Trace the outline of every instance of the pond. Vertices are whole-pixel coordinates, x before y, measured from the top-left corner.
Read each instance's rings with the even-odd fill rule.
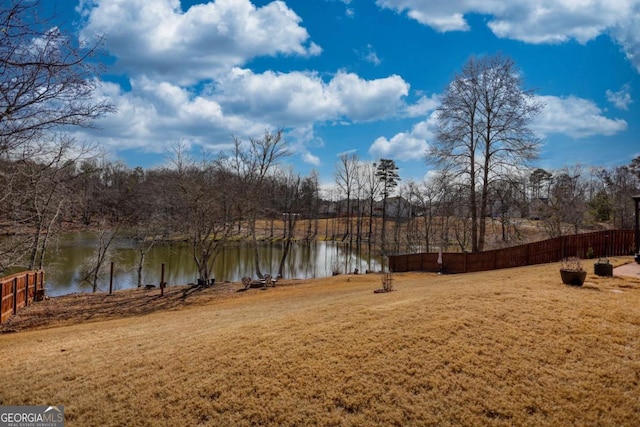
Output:
[[[284,278],[317,278],[331,276],[336,269],[342,273],[352,272],[357,268],[360,272],[380,270],[380,261],[369,254],[366,246],[358,248],[337,242],[294,242],[286,262]],[[91,284],[82,280],[83,272],[94,256],[97,239],[95,235],[88,233],[77,233],[61,237],[49,250],[45,266],[47,295],[54,296],[77,292],[89,292],[93,290]],[[177,243],[156,243],[146,256],[142,283],[160,285],[162,263],[165,263],[165,282],[171,285],[180,285],[197,282],[197,271],[189,245],[185,242]],[[98,283],[98,291],[109,291],[109,263],[114,262],[113,290],[132,288],[137,287],[137,266],[139,254],[132,239],[122,238],[112,243],[112,250],[107,259],[104,273]],[[217,281],[240,281],[244,276],[256,277],[253,262],[253,254],[248,243],[234,243],[228,243],[216,260],[213,275]],[[263,274],[269,273],[276,276],[282,252],[282,243],[261,243],[259,253],[261,270]]]

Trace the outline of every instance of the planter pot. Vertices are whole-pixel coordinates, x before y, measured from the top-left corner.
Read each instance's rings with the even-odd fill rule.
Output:
[[[585,271],[578,271],[561,269],[560,272],[563,283],[574,286],[582,286],[586,278],[587,272]]]
[[[607,262],[598,262],[594,264],[594,273],[599,276],[608,277],[612,277],[613,275],[613,265]]]
[[[637,254],[635,257],[635,259],[636,263],[640,264],[640,254]]]

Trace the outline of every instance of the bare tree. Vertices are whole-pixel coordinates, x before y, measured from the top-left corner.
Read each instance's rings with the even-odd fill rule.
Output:
[[[0,155],[39,138],[45,133],[62,126],[89,126],[94,118],[113,111],[113,106],[107,101],[98,101],[94,98],[95,88],[96,62],[89,60],[96,52],[101,42],[87,47],[75,44],[67,34],[38,15],[38,3],[26,0],[7,0],[0,8]]]
[[[1,174],[0,200],[11,200],[10,212],[4,212],[4,217],[13,220],[17,230],[28,228],[32,238],[22,240],[29,247],[25,253],[24,246],[12,246],[0,252],[22,262],[26,259],[27,268],[37,268],[43,264],[47,246],[54,234],[60,218],[72,195],[69,184],[75,174],[75,163],[79,156],[72,151],[80,147],[79,152],[84,155],[85,147],[57,134],[63,126],[91,126],[93,119],[114,110],[110,102],[95,100],[97,62],[88,60],[96,53],[101,41],[93,45],[80,46],[59,28],[38,15],[39,5],[37,1],[25,0],[9,0],[0,6],[0,157],[13,166]]]
[[[105,272],[106,262],[112,253],[112,244],[119,234],[120,229],[116,227],[112,229],[106,228],[99,230],[97,234],[97,242],[94,248],[94,253],[92,257],[88,259],[82,269],[82,281],[85,281],[92,285],[92,289],[94,293],[98,291],[98,282]]]
[[[537,157],[539,141],[529,127],[531,120],[540,112],[542,105],[534,100],[532,91],[523,89],[522,78],[512,59],[498,55],[479,59],[471,58],[448,86],[442,98],[442,104],[438,111],[438,128],[437,137],[426,156],[428,160],[447,171],[455,179],[461,179],[469,186],[472,252],[482,251],[484,247],[490,188],[498,178],[518,167],[525,165]]]
[[[303,216],[307,221],[307,227],[304,239],[308,241],[314,240],[318,234],[319,208],[320,201],[318,176],[317,171],[313,170],[310,176],[303,180],[301,187],[301,191],[303,200],[302,209]]]
[[[424,206],[424,198],[420,195],[421,191],[418,184],[414,180],[410,180],[405,184],[406,189],[404,191],[407,196],[410,210],[410,216],[406,226],[406,238],[407,250],[409,253],[414,252],[422,245],[424,241],[422,237],[420,219],[425,213]]]
[[[393,226],[392,230],[393,234],[393,253],[397,254],[400,252],[402,243],[409,243],[410,239],[408,235],[411,229],[412,217],[413,216],[411,200],[412,196],[411,191],[411,181],[406,185],[399,186],[396,197],[395,196],[389,213],[392,215],[393,221]]]
[[[188,234],[191,247],[193,259],[198,271],[198,285],[207,286],[211,283],[213,267],[218,256],[232,232],[234,225],[233,215],[235,197],[229,192],[237,183],[232,174],[225,168],[221,162],[210,159],[204,154],[197,160],[187,154],[184,146],[180,144],[174,148],[173,169],[164,171],[175,175],[173,180],[176,191],[172,192],[173,197],[170,201],[175,229],[183,230]]]
[[[634,173],[634,163],[628,166],[622,166],[613,168],[609,170],[603,168],[597,173],[601,180],[606,197],[606,208],[610,215],[614,227],[619,228],[632,228],[634,224],[634,205],[631,197],[637,194],[640,187],[640,173]],[[639,158],[634,159],[635,163],[640,164]]]
[[[352,216],[353,212],[352,205],[352,198],[357,176],[358,160],[358,156],[354,153],[342,153],[339,158],[339,162],[336,166],[335,181],[346,200],[346,225],[345,232],[342,238],[343,242],[348,236],[351,243],[353,240],[352,225]]]
[[[144,273],[147,257],[153,249],[161,240],[163,234],[164,222],[158,212],[154,212],[143,221],[133,224],[130,236],[132,247],[136,252],[137,256],[136,274],[137,280],[137,287],[144,287]]]
[[[368,213],[368,236],[367,240],[370,245],[374,240],[373,222],[375,201],[380,194],[381,182],[376,175],[377,167],[375,163],[363,163],[360,168],[361,180],[363,184],[363,193],[367,201]]]
[[[550,238],[558,237],[567,233],[568,226],[572,226],[572,233],[577,234],[583,222],[586,210],[585,183],[582,177],[583,171],[579,164],[571,168],[566,167],[554,176],[550,192],[550,197],[546,206],[543,211],[542,223],[546,230]]]
[[[491,217],[499,222],[500,230],[500,241],[503,246],[510,243],[519,236],[519,230],[514,218],[520,216],[523,211],[526,210],[524,206],[527,202],[522,178],[514,174],[514,175],[503,175],[500,180],[495,182],[499,185],[494,185],[489,196],[491,203]]]
[[[247,144],[238,138],[234,137],[234,147],[233,152],[227,162],[240,180],[240,190],[239,195],[243,212],[246,216],[253,249],[255,272],[259,278],[264,278],[260,268],[259,252],[256,229],[257,218],[264,213],[264,207],[269,204],[265,197],[266,180],[273,172],[281,159],[289,154],[283,135],[283,130],[281,129],[274,133],[266,131],[262,138],[258,139],[251,138]]]
[[[296,227],[297,222],[304,208],[305,199],[304,188],[312,185],[306,180],[312,180],[313,177],[303,179],[291,170],[279,172],[276,178],[277,187],[275,205],[282,213],[284,226],[282,255],[279,264],[277,275],[278,278],[283,277],[285,264],[295,237]]]
[[[431,252],[431,247],[434,243],[435,233],[436,217],[438,202],[441,196],[436,178],[431,180],[423,182],[419,184],[414,184],[411,188],[412,198],[414,202],[414,208],[416,215],[415,233],[417,237],[414,244],[425,249],[421,250],[427,252]]]
[[[75,185],[78,178],[76,167],[77,161],[91,153],[91,147],[86,144],[78,144],[68,137],[59,136],[45,143],[36,141],[22,145],[19,150],[15,148],[11,161],[7,161],[0,182],[5,181],[4,192],[4,202],[0,207],[0,218],[10,222],[14,231],[20,234],[19,245],[13,246],[11,239],[0,243],[4,248],[13,247],[10,251],[0,249],[6,255],[13,252],[13,259],[5,258],[0,264],[10,264],[19,265],[29,269],[43,268],[45,255],[49,244],[53,241],[59,230],[62,217],[67,217],[74,198]]]

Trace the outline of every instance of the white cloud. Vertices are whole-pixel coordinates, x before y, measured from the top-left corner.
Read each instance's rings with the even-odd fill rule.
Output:
[[[538,133],[544,135],[555,133],[565,134],[574,138],[580,138],[598,135],[608,136],[627,130],[627,122],[622,119],[612,119],[604,116],[602,110],[592,101],[572,96],[567,97],[539,96],[536,99],[546,105],[540,115],[535,118],[532,128]]]
[[[338,72],[329,83],[327,89],[329,93],[341,100],[340,114],[354,121],[368,121],[385,118],[396,114],[398,109],[403,105],[402,98],[408,94],[409,86],[400,76],[394,75],[385,78],[372,80],[365,80],[352,73]]]
[[[309,152],[306,152],[302,154],[302,159],[305,163],[310,164],[314,166],[321,166],[321,161],[319,157],[314,155]]]
[[[609,136],[626,130],[627,124],[625,120],[605,117],[602,110],[592,101],[572,96],[563,98],[552,96],[537,96],[535,100],[545,105],[540,115],[536,117],[531,127],[537,133],[542,136],[553,134],[564,134],[574,138],[580,138],[598,135]],[[402,161],[423,159],[428,148],[429,142],[435,140],[438,120],[438,112],[434,110],[439,106],[437,95],[430,98],[424,97],[416,104],[426,106],[422,109],[416,107],[416,111],[432,111],[427,119],[416,123],[409,132],[401,132],[388,139],[384,137],[377,138],[370,147],[369,152],[374,157],[387,157]]]
[[[131,89],[108,83],[102,83],[100,96],[108,97],[119,112],[97,121],[98,130],[80,129],[76,136],[98,142],[118,150],[134,148],[162,153],[179,141],[214,149],[228,144],[232,134],[243,138],[259,135],[266,129],[286,127],[291,150],[311,165],[319,165],[320,159],[308,150],[323,144],[313,133],[314,126],[319,123],[361,123],[405,115],[405,100],[410,85],[397,75],[369,80],[343,70],[329,77],[310,71],[279,72],[269,71],[258,73],[241,66],[258,56],[294,55],[303,56],[317,55],[322,50],[312,42],[299,16],[282,1],[273,1],[258,8],[248,0],[215,0],[182,9],[180,0],[80,0],[78,10],[82,15],[81,37],[87,39],[97,34],[106,34],[105,49],[116,60],[112,73],[126,75]],[[368,61],[380,62],[372,47],[368,46]],[[340,0],[347,8],[350,0]]]
[[[618,108],[624,110],[628,110],[629,105],[633,102],[630,92],[631,89],[629,84],[624,84],[620,90],[615,92],[610,90],[606,90],[606,96],[608,101]]]
[[[430,97],[422,96],[415,104],[407,106],[406,111],[406,115],[409,117],[415,117],[426,116],[430,112],[434,110],[440,106],[440,101],[438,95],[434,94]]]
[[[427,116],[427,118],[415,124],[409,132],[401,132],[388,139],[385,137],[378,137],[369,148],[369,154],[377,158],[392,158],[400,161],[423,160],[428,148],[428,142],[434,139],[437,126],[437,111],[435,111],[440,105],[440,101],[438,95],[434,94],[431,97],[423,96],[414,104],[406,107],[403,115],[409,117],[423,117]]]
[[[198,80],[211,78],[213,70],[241,65],[256,56],[293,55],[318,55],[322,49],[310,40],[306,28],[300,27],[301,19],[283,1],[274,1],[258,9],[248,0],[220,0],[192,6],[183,12],[179,0],[83,0],[78,7],[84,18],[84,27],[81,32],[81,38],[90,39],[96,34],[107,34],[105,47],[117,60],[116,65],[128,72],[160,75],[167,80],[191,83]]]
[[[97,99],[108,99],[118,109],[115,114],[108,115],[96,121],[97,129],[82,129],[74,132],[79,139],[95,141],[117,150],[138,148],[149,152],[164,153],[177,142],[181,140],[187,141],[192,145],[197,145],[215,150],[230,143],[232,134],[258,136],[268,127],[267,123],[253,120],[243,116],[225,113],[215,99],[200,95],[195,95],[183,88],[164,82],[158,82],[145,78],[131,80],[132,90],[125,93],[118,85],[103,82],[98,86]]]
[[[354,8],[350,7],[349,7],[351,3],[351,0],[325,0],[326,2],[330,2],[337,1],[344,4],[345,6],[345,14],[348,18],[352,18],[355,16],[355,12]]]
[[[368,151],[373,157],[380,158],[391,158],[395,160],[404,161],[418,159],[424,156],[428,146],[426,141],[415,137],[410,133],[398,133],[390,139],[383,137],[376,139]]]
[[[115,105],[118,111],[95,122],[99,129],[79,130],[78,138],[98,141],[115,149],[138,148],[154,152],[165,152],[178,141],[187,140],[193,144],[214,149],[229,143],[232,135],[243,137],[255,137],[266,130],[287,126],[292,151],[303,154],[303,160],[317,166],[319,158],[306,153],[309,146],[321,146],[322,142],[314,135],[313,128],[316,123],[340,121],[365,122],[399,115],[404,107],[403,97],[408,93],[408,84],[395,75],[385,79],[365,80],[353,74],[339,72],[326,83],[315,73],[280,73],[268,72],[256,74],[249,70],[235,68],[224,78],[199,93],[195,93],[179,85],[142,76],[130,79],[131,91],[125,91],[114,83],[101,83],[97,99],[107,99]]]
[[[628,58],[640,72],[640,0],[522,0],[516,1],[488,0],[481,1],[475,0],[444,1],[436,0],[376,0],[377,6],[394,10],[400,13],[406,12],[409,17],[440,32],[453,31],[468,31],[470,27],[464,16],[473,13],[493,16],[487,24],[496,36],[518,40],[530,43],[560,43],[572,39],[584,44],[602,34],[610,34],[623,48]]]
[[[376,120],[396,115],[403,106],[403,97],[407,95],[409,86],[401,77],[395,76],[372,80],[365,80],[354,74],[340,71],[327,83],[317,73],[305,72],[278,73],[270,71],[257,74],[249,70],[236,68],[225,76],[221,77],[215,88],[215,96],[226,111],[258,118],[270,123],[284,123],[288,126],[296,126],[316,122],[343,120],[355,122],[364,122]]]
[[[367,51],[363,56],[364,60],[375,65],[380,65],[382,62],[380,58],[378,56],[376,52],[370,44],[368,45],[367,46]]]
[[[428,146],[428,142],[434,138],[437,120],[437,113],[433,112],[427,119],[414,125],[410,132],[402,132],[395,135],[390,139],[384,137],[380,137],[375,140],[369,149],[369,154],[377,158],[389,158],[400,161],[420,160],[424,159]]]

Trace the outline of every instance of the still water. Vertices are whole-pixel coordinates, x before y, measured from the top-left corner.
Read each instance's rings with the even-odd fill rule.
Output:
[[[286,262],[284,278],[317,278],[330,276],[336,269],[343,273],[355,271],[380,270],[380,263],[363,248],[356,248],[337,242],[307,242],[293,244]],[[83,271],[91,263],[96,245],[96,237],[88,233],[79,233],[62,237],[49,251],[45,267],[46,277],[46,291],[48,295],[54,296],[77,292],[92,292],[92,285],[82,281]],[[179,285],[197,282],[197,271],[189,245],[185,243],[156,243],[146,256],[143,274],[143,283],[159,285],[162,263],[165,263],[165,282],[171,285]],[[110,263],[114,262],[113,290],[137,287],[137,269],[139,253],[132,239],[122,238],[112,243],[112,250],[105,264],[104,273],[98,283],[99,291],[108,291]],[[239,281],[246,276],[255,277],[252,251],[248,243],[230,243],[218,257],[214,266],[214,276],[217,281]],[[269,273],[276,276],[282,252],[282,243],[263,243],[260,248],[260,267],[263,274]]]

